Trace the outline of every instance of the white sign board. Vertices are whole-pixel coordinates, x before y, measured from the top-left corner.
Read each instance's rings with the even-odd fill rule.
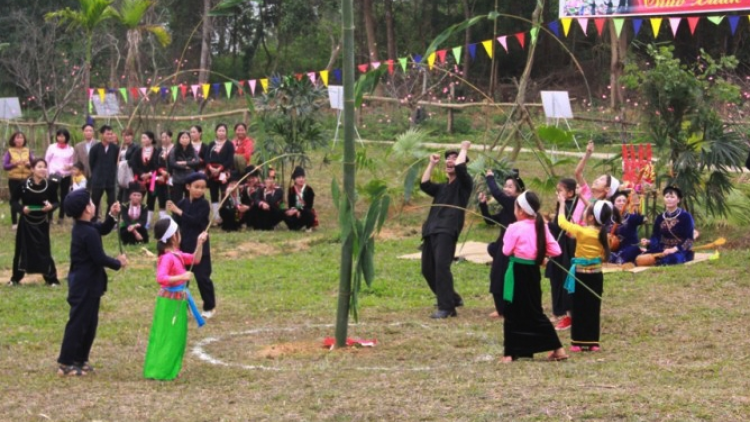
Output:
[[[332,85],[328,87],[328,91],[330,104],[332,109],[340,110],[344,110],[344,97],[343,86],[334,86]]]
[[[120,109],[118,99],[115,93],[105,93],[105,100],[102,104],[100,96],[96,92],[92,97],[92,101],[97,115],[102,116],[112,116],[120,114]]]
[[[573,115],[568,93],[567,91],[542,91],[541,93],[543,106],[545,114],[548,119],[573,119]]]
[[[12,119],[22,117],[22,113],[18,97],[9,97],[7,98],[0,98],[0,119]]]

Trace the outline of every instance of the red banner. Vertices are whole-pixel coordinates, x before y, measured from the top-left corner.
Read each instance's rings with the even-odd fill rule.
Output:
[[[560,0],[560,17],[607,16],[611,17],[622,16],[637,16],[660,15],[720,13],[750,11],[750,0]]]

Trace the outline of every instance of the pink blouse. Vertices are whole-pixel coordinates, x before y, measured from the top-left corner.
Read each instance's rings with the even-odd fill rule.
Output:
[[[507,256],[514,256],[518,258],[530,260],[535,260],[537,255],[535,219],[523,219],[508,226],[503,239],[503,254]],[[546,224],[544,225],[545,231],[547,256],[557,256],[561,254],[560,246],[550,232]]]
[[[584,216],[583,214],[586,207],[583,201],[579,199],[574,210],[570,220],[572,222],[579,225],[585,226]],[[589,201],[592,196],[592,193],[587,183],[585,183],[581,187],[579,196]]]
[[[170,282],[170,277],[183,274],[186,272],[186,265],[190,265],[193,260],[193,254],[190,254],[179,251],[175,251],[173,252],[168,252],[160,256],[159,257],[157,263],[157,282],[163,287],[170,287],[182,284],[185,282],[184,281]]]
[[[45,155],[45,159],[48,165],[48,175],[59,174],[65,177],[69,176],[71,173],[70,167],[72,167],[74,163],[74,148],[66,145],[64,148],[60,148],[58,144],[54,143],[49,145]]]

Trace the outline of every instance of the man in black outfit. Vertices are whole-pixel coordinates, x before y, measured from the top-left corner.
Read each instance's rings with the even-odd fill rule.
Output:
[[[92,223],[95,207],[88,192],[82,189],[74,191],[65,198],[64,209],[67,215],[76,219],[72,232],[70,251],[70,268],[68,276],[68,296],[67,300],[71,307],[68,322],[66,326],[58,361],[59,365],[58,376],[78,376],[85,375],[94,370],[89,363],[89,356],[96,334],[100,301],[107,288],[107,275],[104,268],[118,270],[126,266],[128,262],[124,254],[115,259],[106,255],[102,245],[101,236],[108,234],[115,226],[115,221],[112,215],[117,215],[120,211],[119,203],[115,203],[103,223]]]
[[[473,182],[466,168],[467,152],[471,144],[469,141],[462,141],[460,152],[450,151],[445,152],[446,171],[448,178],[448,183],[435,184],[430,181],[433,170],[440,161],[439,154],[432,154],[428,165],[422,177],[420,186],[421,190],[434,198],[428,217],[422,228],[422,273],[430,288],[437,297],[438,310],[430,316],[434,319],[441,319],[458,316],[455,308],[464,305],[461,297],[455,292],[453,278],[450,268],[455,254],[456,244],[464,223],[465,210],[473,189]]]
[[[89,161],[91,172],[91,177],[89,181],[91,188],[91,198],[96,208],[94,220],[98,219],[101,199],[105,191],[107,195],[107,209],[111,208],[116,199],[115,193],[119,155],[119,146],[114,143],[114,133],[111,127],[107,125],[103,125],[100,129],[101,139],[102,141],[92,146],[89,152]]]

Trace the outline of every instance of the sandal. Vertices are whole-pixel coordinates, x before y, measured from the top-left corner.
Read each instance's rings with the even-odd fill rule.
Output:
[[[86,373],[93,373],[94,371],[94,367],[89,364],[88,362],[84,362],[83,364],[79,366],[82,371]]]
[[[560,355],[556,354],[556,353],[557,352],[553,351],[548,354],[547,359],[549,361],[564,361],[568,359],[569,358],[566,354]]]
[[[56,374],[61,377],[74,376],[85,376],[86,372],[81,368],[74,365],[60,365]]]

